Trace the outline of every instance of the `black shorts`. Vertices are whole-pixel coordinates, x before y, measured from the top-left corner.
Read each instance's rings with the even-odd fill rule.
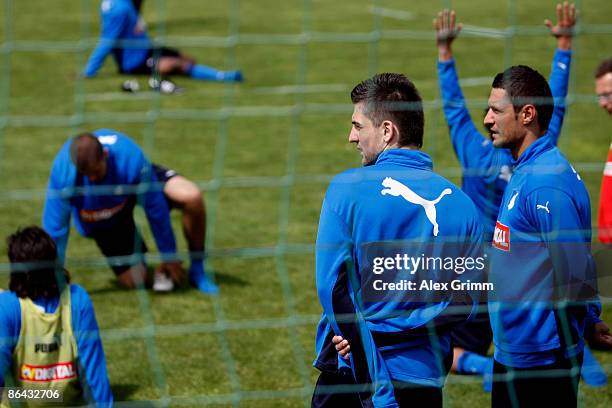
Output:
[[[143,240],[141,235],[136,227],[133,216],[133,211],[135,203],[135,199],[131,199],[129,204],[124,207],[114,218],[115,223],[110,228],[96,232],[92,237],[103,254],[116,275],[119,275],[126,271],[134,265],[144,262],[144,255],[147,251],[147,247]]]
[[[120,70],[121,73],[126,74],[138,74],[149,75],[153,73],[157,65],[159,58],[164,57],[179,57],[181,56],[180,52],[176,49],[167,47],[157,47],[149,50],[148,55],[144,62],[138,66],[128,71]]]
[[[371,404],[362,404],[359,392],[356,382],[350,369],[344,368],[335,373],[325,372],[321,372],[314,390],[311,405],[312,408],[361,408]],[[395,398],[400,407],[413,407],[442,408],[443,404],[443,397],[442,388],[423,386],[402,382],[393,382]],[[371,403],[371,398],[366,400]]]
[[[356,383],[352,371],[348,368],[344,368],[334,372],[330,372],[322,371],[318,379],[312,396],[311,405],[312,408],[332,408],[336,407],[357,408],[362,408],[360,397],[357,389],[355,389]]]
[[[115,221],[112,227],[95,233],[92,237],[103,254],[116,275],[120,275],[134,265],[144,262],[144,255],[147,251],[147,247],[143,239],[134,222],[133,211],[136,199],[131,199],[129,203],[114,217]],[[152,166],[159,182],[164,183],[173,177],[177,175],[176,171],[154,164]],[[171,204],[167,199],[169,207],[171,209]]]
[[[451,332],[452,347],[459,347],[472,352],[482,355],[487,355],[489,349],[492,341],[492,332],[490,324],[488,312],[484,311],[477,314],[473,320],[467,322],[454,327]]]
[[[157,164],[152,164],[152,167],[157,179],[159,183],[165,184],[167,181],[176,176],[179,175],[176,171],[167,168]],[[166,196],[166,201],[169,208],[174,208],[172,203]]]
[[[311,402],[311,408],[360,408],[364,406],[371,406],[371,392],[364,391],[362,386],[358,387],[352,372],[350,368],[343,368],[333,371],[322,371],[317,381]],[[443,395],[442,388],[419,385],[412,383],[393,381],[395,399],[401,407],[418,407],[443,408]],[[449,353],[443,360],[445,375],[450,371],[453,359],[453,353]],[[362,400],[368,402],[362,404]]]
[[[577,408],[578,383],[580,378],[580,368],[582,364],[583,354],[579,354],[573,360],[562,357],[558,358],[554,364],[530,368],[511,368],[494,361],[494,378],[492,394],[492,408],[537,408],[545,406],[559,408]]]

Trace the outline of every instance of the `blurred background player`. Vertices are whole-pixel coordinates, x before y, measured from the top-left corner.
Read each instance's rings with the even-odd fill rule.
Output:
[[[205,65],[197,64],[194,59],[175,49],[155,46],[148,37],[144,23],[139,14],[140,0],[135,4],[130,0],[102,0],[100,7],[101,28],[100,39],[95,49],[92,53],[83,72],[84,77],[91,77],[95,76],[107,56],[112,53],[121,74],[139,74],[154,75],[150,84],[153,88],[161,89],[167,92],[171,92],[175,89],[169,81],[165,82],[157,80],[158,75],[163,80],[168,76],[174,74],[184,75],[198,80],[221,81],[242,81],[242,74],[240,70],[230,71],[221,71]]]
[[[596,254],[596,260],[600,276],[607,276],[610,272],[610,267],[612,260],[612,150],[612,144],[611,142],[608,158],[604,168],[601,186],[598,222],[598,237],[600,242],[604,245],[604,249]],[[595,72],[595,80],[596,92],[599,99],[599,105],[612,116],[612,58],[608,58],[600,63]],[[612,349],[612,336],[609,328],[603,321],[591,328],[591,336],[600,340],[594,347],[602,349]]]
[[[190,283],[205,293],[216,293],[218,289],[215,284],[209,281],[204,270],[205,220],[205,208],[201,192],[195,184],[175,172],[149,162],[138,145],[127,136],[111,129],[102,129],[79,135],[67,141],[54,160],[49,181],[43,216],[43,226],[56,242],[60,259],[64,259],[69,234],[71,211],[74,216],[75,226],[83,236],[93,238],[104,255],[108,258],[121,286],[134,289],[146,281],[146,270],[142,255],[147,250],[133,219],[133,211],[136,204],[143,206],[162,258],[160,269],[155,275],[154,289],[160,291],[172,290],[174,285],[183,283],[184,273],[180,261],[176,260],[176,244],[170,221],[170,208],[179,208],[182,212],[183,231],[189,247],[191,263],[189,273]]]
[[[438,54],[438,75],[443,104],[443,109],[448,125],[452,144],[463,171],[462,188],[475,203],[484,221],[485,242],[491,241],[502,197],[512,173],[513,160],[508,149],[496,149],[489,138],[480,133],[472,120],[459,84],[452,48],[452,44],[461,31],[461,24],[456,24],[455,11],[443,10],[434,21]],[[565,99],[567,95],[571,60],[571,46],[576,17],[575,5],[566,3],[556,6],[557,23],[553,26],[551,20],[545,20],[545,24],[557,41],[557,47],[554,53],[550,77],[550,87],[555,100],[555,106],[546,135],[555,146],[559,137],[565,113]],[[475,319],[453,330],[454,359],[452,368],[454,372],[466,374],[485,374],[485,390],[491,389],[490,375],[493,367],[493,358],[486,357],[492,338],[492,334],[487,311],[478,314]],[[591,385],[602,385],[606,383],[605,374],[588,350],[584,361],[594,369],[583,370],[585,381]]]
[[[612,245],[612,144],[611,144],[607,162],[605,165],[601,187],[598,224],[599,232],[599,241],[605,244]],[[612,58],[608,58],[600,63],[595,72],[595,83],[596,91],[599,101],[599,105],[612,116]]]
[[[447,180],[433,172],[431,157],[422,151],[424,124],[422,100],[414,84],[402,74],[383,73],[361,82],[350,92],[354,108],[349,139],[361,154],[363,167],[348,170],[334,177],[327,190],[321,212],[316,244],[316,286],[324,314],[317,332],[317,358],[315,365],[321,372],[312,400],[314,407],[359,406],[359,397],[333,394],[348,392],[340,386],[352,383],[374,385],[374,395],[361,395],[363,406],[390,407],[400,406],[441,407],[443,400],[442,389],[452,361],[451,341],[448,327],[465,320],[469,312],[464,309],[476,303],[471,299],[463,299],[461,312],[455,309],[458,294],[448,292],[434,300],[424,301],[428,291],[424,289],[422,298],[409,292],[409,298],[404,297],[404,292],[382,291],[373,299],[366,294],[371,287],[373,252],[398,254],[399,247],[413,256],[428,245],[447,254],[453,246],[459,250],[453,256],[478,258],[482,246],[482,228],[476,208],[468,196]],[[332,343],[333,336],[342,337],[351,344],[351,375],[343,375],[346,360],[339,360]],[[460,276],[476,282],[483,278],[474,269]],[[449,274],[439,273],[440,281],[447,282],[458,277],[453,270]],[[415,284],[425,277],[417,274],[411,281]],[[415,243],[409,250],[406,242]],[[438,246],[441,242],[449,245],[442,248]]]
[[[60,390],[63,394],[63,404],[73,406],[86,403],[101,407],[112,406],[113,398],[108,378],[104,353],[93,306],[87,293],[82,287],[69,283],[70,277],[58,261],[55,243],[42,228],[31,226],[16,232],[8,238],[8,256],[11,266],[9,286],[10,291],[0,293],[0,386],[15,387],[27,389],[49,389]]]

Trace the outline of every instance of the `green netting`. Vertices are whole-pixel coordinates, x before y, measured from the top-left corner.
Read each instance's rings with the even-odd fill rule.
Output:
[[[76,281],[91,293],[102,332],[111,382],[118,406],[308,406],[317,375],[313,368],[315,328],[320,312],[314,286],[314,243],[321,202],[327,184],[334,174],[359,164],[357,154],[347,142],[352,107],[348,95],[354,84],[379,71],[400,71],[412,78],[423,95],[426,119],[425,150],[433,157],[436,171],[458,183],[462,173],[453,154],[437,88],[436,55],[431,20],[442,7],[455,7],[465,28],[453,46],[462,85],[476,123],[485,104],[492,76],[507,66],[523,62],[548,75],[555,43],[541,22],[546,17],[554,19],[554,3],[523,0],[419,3],[396,0],[323,1],[319,0],[202,2],[197,0],[152,0],[144,2],[143,15],[154,41],[192,53],[201,63],[226,69],[243,68],[247,82],[240,85],[197,82],[176,76],[176,81],[187,89],[183,95],[163,95],[145,90],[131,95],[119,90],[124,77],[117,74],[110,56],[95,80],[78,76],[97,41],[99,3],[91,0],[3,0],[0,15],[0,236],[5,237],[21,225],[39,224],[51,161],[65,140],[77,132],[110,126],[133,137],[154,161],[173,168],[197,183],[206,198],[208,267],[221,287],[220,296],[210,298],[190,289],[163,296],[144,291],[126,292],[116,288],[110,268],[93,243],[71,232],[67,266]],[[596,223],[601,173],[610,141],[612,121],[598,109],[593,91],[592,71],[599,61],[610,56],[612,4],[605,0],[577,2],[581,15],[574,44],[568,111],[559,144],[580,172],[591,196],[594,227]],[[445,402],[452,407],[488,406],[490,396],[482,392],[479,378],[451,375],[445,388]],[[580,401],[585,406],[610,406],[611,388],[581,388]],[[177,214],[173,220],[182,259],[189,259]],[[149,246],[153,242],[145,217],[136,214]],[[4,259],[0,264],[0,287],[5,287],[9,267]],[[609,353],[596,354],[608,373],[612,362]],[[604,317],[611,321],[609,298],[604,298]],[[160,261],[155,252],[148,255],[150,264]]]

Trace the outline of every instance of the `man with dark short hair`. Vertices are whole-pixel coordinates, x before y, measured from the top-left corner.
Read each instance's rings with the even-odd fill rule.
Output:
[[[512,174],[512,157],[508,150],[495,148],[476,126],[473,122],[459,83],[452,46],[453,42],[460,34],[462,25],[457,23],[454,10],[442,10],[434,21],[438,54],[437,68],[444,113],[448,126],[452,145],[463,171],[462,188],[474,202],[483,219],[483,226],[486,240],[491,240],[503,193]],[[553,95],[556,99],[553,114],[546,135],[553,145],[557,144],[566,109],[565,100],[567,94],[572,53],[571,48],[577,14],[575,6],[566,2],[556,6],[557,21],[555,25],[548,19],[545,23],[556,40],[557,47],[554,53],[550,76],[550,86]],[[493,338],[486,308],[473,320],[453,331],[454,354],[453,371],[463,374],[484,374],[484,388],[490,392],[493,360],[486,356]]]
[[[348,170],[334,177],[328,188],[322,207],[316,245],[316,283],[323,314],[317,333],[317,358],[314,364],[321,372],[312,400],[313,407],[362,406],[390,407],[405,406],[441,407],[443,386],[452,358],[449,330],[456,322],[464,321],[475,305],[475,299],[457,291],[434,292],[422,287],[422,282],[433,279],[447,285],[452,279],[468,279],[479,282],[479,273],[460,271],[451,266],[445,271],[415,270],[409,273],[400,265],[383,272],[373,269],[385,254],[387,267],[403,253],[406,259],[424,259],[433,251],[456,250],[454,259],[478,258],[481,249],[482,227],[474,204],[459,188],[432,171],[431,158],[419,149],[423,146],[424,118],[421,98],[414,84],[402,74],[383,73],[366,80],[356,86],[350,94],[354,107],[349,142],[355,144],[361,155],[363,167]],[[350,345],[350,358],[339,358],[332,342],[334,335]],[[384,282],[388,288],[408,282],[420,288],[413,292],[379,289]]]
[[[43,226],[57,243],[60,258],[64,260],[72,212],[77,230],[84,236],[93,238],[113,269],[121,286],[132,289],[146,282],[146,269],[142,255],[148,250],[134,222],[133,211],[136,204],[140,204],[144,209],[162,259],[153,287],[156,291],[168,291],[181,284],[184,278],[184,272],[176,255],[176,244],[170,221],[170,208],[179,208],[182,212],[183,231],[190,251],[190,262],[189,277],[191,284],[205,293],[216,293],[219,289],[207,278],[204,268],[205,222],[205,208],[201,192],[195,184],[174,171],[150,163],[138,145],[127,136],[110,129],[100,129],[90,133],[83,133],[67,141],[56,157],[51,171],[43,216]]]
[[[577,404],[578,383],[583,355],[585,325],[593,324],[601,310],[595,291],[596,284],[592,257],[590,253],[591,223],[589,196],[580,176],[563,155],[545,135],[553,112],[553,101],[550,88],[542,75],[529,67],[520,65],[511,67],[496,76],[493,82],[484,123],[495,147],[509,149],[514,160],[514,171],[503,196],[492,241],[490,279],[496,288],[495,296],[489,298],[489,311],[495,347],[492,407],[512,407],[535,406],[541,403],[551,406],[571,407]]]
[[[15,387],[33,392],[37,390],[56,391],[63,406],[80,406],[84,404],[97,407],[110,407],[113,403],[113,397],[108,377],[105,358],[94,309],[88,294],[82,287],[70,283],[70,276],[57,261],[58,256],[54,240],[41,228],[34,225],[19,230],[7,238],[7,252],[11,269],[8,291],[0,293],[0,386]],[[0,406],[14,406],[7,389],[0,396]],[[47,406],[37,402],[36,406]]]
[[[220,81],[242,81],[242,74],[240,70],[230,71],[221,71],[205,65],[197,64],[193,58],[175,49],[164,47],[155,47],[147,35],[143,20],[139,15],[140,1],[134,4],[132,0],[102,0],[100,4],[101,31],[99,42],[90,57],[82,74],[87,78],[95,76],[108,55],[112,53],[121,74],[152,74],[159,75],[162,79],[173,74],[183,75],[197,80]],[[168,87],[164,87],[165,83],[153,78],[151,86],[164,92],[173,92],[170,81]]]

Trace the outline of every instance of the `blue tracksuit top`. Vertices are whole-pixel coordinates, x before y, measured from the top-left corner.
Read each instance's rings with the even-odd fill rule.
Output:
[[[86,176],[78,173],[70,157],[71,138],[66,142],[54,160],[51,170],[43,213],[43,227],[56,242],[60,259],[64,259],[70,228],[71,211],[77,230],[84,236],[90,237],[98,231],[111,227],[122,210],[134,204],[134,199],[143,206],[158,248],[163,257],[173,257],[176,252],[176,242],[171,226],[168,204],[151,165],[138,145],[127,136],[111,129],[100,129],[93,132],[108,153],[107,172],[104,178],[97,182],[90,182]]]
[[[152,45],[145,30],[144,25],[133,5],[131,0],[102,0],[100,7],[101,30],[99,41],[91,55],[83,72],[84,77],[93,77],[101,67],[106,58],[111,52],[121,72],[129,72],[144,63],[149,56]]]
[[[426,335],[388,347],[378,347],[373,343],[377,334],[404,333],[424,328],[447,311],[450,304],[448,299],[429,303],[412,301],[394,302],[362,301],[362,289],[358,285],[367,266],[362,264],[368,245],[391,243],[408,240],[423,242],[470,242],[468,253],[472,255],[479,253],[482,240],[482,227],[474,204],[459,188],[432,171],[432,162],[427,154],[418,150],[390,149],[381,153],[374,165],[345,171],[334,178],[328,189],[322,206],[316,245],[316,284],[319,298],[323,308],[323,316],[317,332],[317,346],[318,358],[314,365],[324,370],[337,368],[337,353],[329,348],[329,331],[349,338],[341,329],[342,323],[338,321],[342,293],[347,291],[357,317],[357,332],[363,347],[369,379],[376,385],[372,401],[376,407],[396,406],[390,381],[395,380],[440,387],[444,384],[444,374],[437,358],[443,358],[450,353],[450,339],[446,333],[438,336],[436,341]],[[385,192],[385,184],[391,179],[402,184],[414,193],[411,202],[406,198]],[[352,367],[358,381],[360,377],[356,352],[358,345],[350,338]],[[413,204],[413,200],[427,200],[436,202],[427,215],[423,205]],[[470,308],[475,302],[470,299]]]
[[[474,202],[482,217],[486,241],[491,239],[503,193],[512,174],[512,158],[508,149],[496,149],[488,138],[481,134],[471,119],[459,83],[454,60],[438,63],[438,72],[439,84],[443,101],[443,109],[449,128],[452,144],[463,171],[462,189]],[[553,114],[546,134],[554,145],[557,144],[565,112],[565,99],[567,95],[571,57],[571,51],[557,49],[554,55],[550,79],[550,85],[555,104]]]
[[[541,137],[526,149],[515,163],[514,173],[503,196],[490,253],[490,279],[495,285],[496,299],[489,299],[489,311],[494,339],[496,360],[510,367],[531,367],[555,363],[555,351],[561,351],[567,357],[581,353],[583,346],[582,336],[588,313],[599,314],[600,308],[598,302],[586,304],[580,303],[567,311],[568,317],[563,317],[552,301],[558,298],[576,300],[572,292],[566,292],[570,281],[572,290],[595,281],[593,262],[590,252],[591,232],[590,200],[583,182],[569,162],[548,138]]]
[[[78,285],[70,285],[71,295],[72,327],[77,346],[81,384],[84,392],[85,401],[93,402],[97,407],[112,407],[113,397],[108,377],[104,353],[97,323],[92,303],[86,291]],[[0,386],[2,386],[4,376],[11,367],[13,353],[21,331],[21,307],[17,296],[11,292],[1,292],[0,297]],[[54,313],[59,304],[59,297],[49,299],[43,298],[34,300],[35,304],[44,308],[46,313]]]

